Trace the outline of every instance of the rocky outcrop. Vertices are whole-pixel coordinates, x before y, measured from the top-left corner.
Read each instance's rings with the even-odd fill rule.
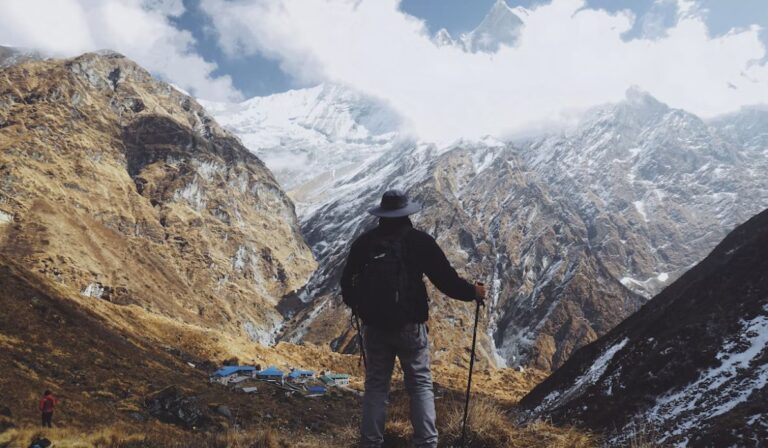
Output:
[[[195,396],[187,396],[178,388],[174,386],[170,386],[147,397],[145,401],[145,406],[149,414],[153,417],[163,422],[181,426],[187,429],[205,429],[213,424],[212,420],[206,413],[204,407],[199,404]]]
[[[768,276],[768,211],[764,211],[730,233],[707,258],[685,274],[620,325],[600,339],[576,352],[572,358],[521,401],[531,418],[544,418],[563,423],[573,423],[609,434],[611,445],[622,446],[640,434],[659,443],[701,447],[738,446],[761,446],[768,436]]]
[[[275,307],[281,297],[303,286],[316,264],[300,233],[293,205],[266,167],[230,134],[222,129],[192,98],[155,79],[142,68],[119,54],[106,52],[65,60],[28,61],[0,70],[0,252],[83,301],[106,300],[118,305],[135,305],[158,316],[202,328],[209,328],[267,343],[282,319]]]

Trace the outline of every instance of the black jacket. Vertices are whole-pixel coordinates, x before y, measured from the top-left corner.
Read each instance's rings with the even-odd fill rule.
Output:
[[[380,219],[378,226],[357,238],[352,244],[341,279],[342,295],[350,291],[353,276],[362,269],[363,259],[370,249],[370,245],[381,235],[404,232],[403,243],[405,250],[405,258],[404,263],[408,271],[409,289],[409,298],[415,305],[415,314],[408,319],[416,323],[426,322],[428,318],[428,298],[423,279],[424,274],[443,293],[453,298],[464,301],[475,301],[475,287],[460,277],[450,264],[445,255],[434,239],[429,234],[413,228],[411,221],[407,217],[398,218]],[[409,227],[407,231],[402,227]]]

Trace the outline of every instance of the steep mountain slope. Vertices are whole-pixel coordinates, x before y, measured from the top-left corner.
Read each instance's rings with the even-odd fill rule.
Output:
[[[467,273],[493,283],[494,300],[488,311],[486,354],[502,363],[531,365],[547,369],[563,364],[573,350],[603,334],[642,304],[641,296],[650,297],[706,254],[739,218],[768,206],[768,184],[758,168],[768,163],[760,148],[747,147],[691,114],[667,107],[641,91],[631,90],[624,102],[594,109],[577,127],[565,133],[510,146],[497,142],[464,142],[444,150],[425,144],[405,144],[333,184],[334,196],[303,216],[303,230],[321,264],[302,296],[304,302],[321,298],[287,324],[283,337],[295,341],[306,339],[320,344],[332,340],[333,348],[345,348],[347,323],[332,296],[348,242],[373,222],[364,212],[387,187],[407,188],[429,205],[416,219],[418,224],[433,234]],[[437,341],[440,347],[454,347],[463,327],[457,332],[455,322],[468,323],[465,311],[440,311],[440,299],[434,301],[438,325],[446,322],[445,341]]]
[[[156,80],[134,63],[115,53],[101,53],[65,60],[31,61],[0,70],[0,255],[67,289],[84,304],[105,300],[117,306],[133,306],[186,324],[269,343],[281,318],[275,307],[280,297],[302,286],[316,265],[300,233],[292,204],[265,166],[230,134],[220,128],[193,99]]]
[[[570,421],[594,429],[610,432],[612,444],[621,445],[637,431],[647,430],[660,442],[686,446],[761,446],[768,437],[768,277],[768,210],[754,217],[729,234],[707,258],[680,278],[619,326],[597,341],[580,350],[562,367],[524,398],[522,403],[534,417],[546,417],[558,422]]]
[[[175,435],[179,433],[177,426],[194,423],[202,429],[211,429],[228,425],[227,419],[208,408],[209,403],[227,403],[248,426],[257,425],[263,418],[263,408],[268,407],[278,421],[265,424],[288,423],[297,434],[314,418],[307,418],[297,427],[295,410],[266,394],[258,402],[241,394],[231,393],[225,387],[211,388],[207,377],[214,364],[183,351],[158,344],[149,331],[126,332],[104,319],[97,307],[82,306],[68,298],[66,288],[43,282],[38,274],[27,272],[12,262],[4,262],[0,268],[0,303],[4,312],[0,314],[0,361],[3,371],[0,377],[0,403],[18,426],[38,421],[39,415],[35,406],[36,398],[46,389],[52,389],[61,401],[55,420],[56,426],[94,431],[94,428],[127,426],[137,431],[167,432]],[[152,420],[144,399],[172,384],[190,401],[186,411],[195,411],[170,425],[146,424]],[[333,403],[337,410],[327,417],[330,426],[338,426],[346,422],[339,412],[346,407],[339,403]],[[259,356],[262,362],[278,362],[282,360],[265,349]],[[203,341],[190,332],[179,331],[179,335],[191,339],[190,346]],[[290,359],[293,350],[283,347],[284,359]],[[311,350],[305,350],[306,359],[312,359]],[[147,324],[146,319],[137,325]]]
[[[743,108],[738,112],[719,117],[711,121],[710,124],[730,140],[739,144],[749,151],[756,158],[768,156],[768,107],[767,105]]]
[[[339,181],[338,199],[307,218],[303,225],[304,232],[319,261],[320,266],[300,298],[315,301],[286,325],[283,338],[292,341],[306,340],[319,343],[334,339],[333,347],[342,350],[348,340],[346,312],[334,299],[336,284],[349,241],[375,221],[364,211],[377,201],[382,190],[389,187],[410,188],[412,194],[425,204],[425,210],[414,217],[416,225],[434,235],[457,267],[471,278],[482,279],[493,286],[486,328],[490,337],[480,338],[486,362],[518,364],[524,363],[547,369],[564,361],[574,348],[587,343],[611,328],[639,306],[642,300],[608,275],[585,242],[587,230],[567,204],[553,203],[546,186],[537,182],[534,174],[526,171],[515,150],[501,143],[490,141],[482,144],[459,145],[441,154],[432,145],[406,146],[360,171],[354,178]],[[465,362],[462,340],[471,321],[471,307],[434,295],[432,305],[435,346],[440,348],[435,359]],[[516,341],[502,348],[505,359],[497,359],[493,341],[504,343],[504,331],[516,331],[506,339]]]
[[[575,130],[535,141],[524,146],[522,153],[531,169],[536,171],[555,193],[573,204],[590,229],[589,242],[591,247],[602,256],[611,274],[633,290],[648,297],[658,292],[659,288],[697,262],[731,229],[768,205],[768,180],[761,174],[768,168],[767,145],[747,145],[739,139],[747,135],[743,132],[724,132],[721,126],[710,126],[694,115],[662,104],[646,93],[631,89],[625,102],[593,110]],[[751,119],[744,115],[730,117],[736,124]]]

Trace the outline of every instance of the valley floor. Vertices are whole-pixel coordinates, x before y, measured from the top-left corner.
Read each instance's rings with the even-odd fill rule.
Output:
[[[351,395],[326,397],[319,399],[288,400],[263,407],[264,416],[281,413],[291,407],[290,417],[276,417],[271,423],[257,416],[249,420],[236,418],[231,427],[200,431],[191,431],[153,421],[139,424],[120,423],[106,426],[90,426],[72,422],[72,426],[41,430],[27,422],[18,428],[11,428],[0,434],[0,446],[10,448],[27,448],[33,439],[43,436],[53,441],[55,447],[108,447],[112,448],[191,447],[355,447],[359,417],[359,403]],[[559,428],[541,422],[523,427],[514,425],[510,412],[506,411],[492,397],[478,396],[473,403],[471,415],[470,447],[592,447],[598,445],[595,437],[571,428]],[[437,400],[438,412],[438,427],[441,434],[440,446],[455,446],[461,433],[463,397],[459,392],[437,388],[442,396]],[[385,447],[409,447],[410,429],[407,397],[403,390],[395,390],[389,410]],[[327,413],[334,413],[336,418],[326,421]],[[225,403],[228,397],[221,397]]]
[[[84,306],[77,298],[10,263],[0,266],[0,309],[0,366],[0,448],[27,448],[38,434],[53,440],[55,447],[341,447],[354,446],[360,414],[361,373],[355,356],[337,354],[318,347],[281,344],[273,348],[254,348],[248,353],[232,342],[229,350],[215,351],[226,341],[208,342],[199,332],[164,329],[164,338],[156,339],[158,325],[139,319],[131,320],[118,308],[98,309],[112,304],[96,302]],[[559,428],[541,423],[520,427],[514,423],[515,402],[544,377],[536,372],[522,373],[510,370],[478,370],[475,375],[471,427],[472,447],[588,447],[597,444],[594,436],[568,428]],[[236,353],[264,364],[290,365],[349,372],[354,376],[350,390],[335,388],[322,397],[286,396],[285,390],[260,382],[257,394],[247,395],[208,381],[208,376],[221,360]],[[435,366],[436,389],[441,446],[452,446],[460,435],[466,371],[457,367]],[[395,375],[387,429],[387,447],[407,447],[410,431],[407,399],[399,372]],[[52,389],[61,401],[54,416],[55,429],[42,431],[38,427],[37,400],[44,389]],[[170,390],[177,416],[179,404],[199,415],[187,423],[175,418],[172,411],[164,417],[151,413],[147,403]],[[217,411],[224,404],[231,415]],[[176,345],[162,344],[176,339]]]

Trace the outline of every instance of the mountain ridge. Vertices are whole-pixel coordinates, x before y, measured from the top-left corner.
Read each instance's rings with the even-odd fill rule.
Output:
[[[611,445],[620,445],[640,431],[649,430],[658,443],[672,443],[690,446],[759,446],[759,440],[765,440],[768,423],[765,397],[768,374],[766,361],[768,342],[768,285],[764,276],[768,243],[768,209],[736,228],[704,260],[673,283],[637,312],[600,339],[576,352],[570,360],[524,398],[521,403],[530,413],[531,419],[546,416],[556,421],[576,422],[587,427],[609,432]]]
[[[570,266],[583,266],[579,260],[593,259],[588,270],[603,274],[588,274],[603,284],[620,282],[607,297],[624,297],[600,312],[613,308],[611,322],[615,325],[642,301],[626,302],[632,294],[650,297],[700,259],[738,219],[744,219],[762,204],[768,205],[768,187],[756,168],[767,162],[765,157],[747,163],[752,154],[762,154],[758,139],[751,149],[744,148],[737,137],[720,130],[726,125],[712,124],[684,111],[667,106],[639,88],[631,88],[623,102],[594,107],[576,127],[510,144],[489,138],[485,142],[460,141],[446,148],[411,140],[399,140],[376,155],[329,180],[301,208],[302,228],[321,266],[294,302],[283,302],[283,311],[289,320],[279,338],[296,342],[305,339],[341,350],[355,350],[342,323],[343,310],[332,298],[346,242],[374,222],[365,218],[365,210],[377,201],[383,189],[397,187],[417,195],[421,184],[439,182],[434,176],[440,160],[457,159],[445,166],[453,175],[440,175],[441,195],[453,203],[447,210],[524,229],[529,218],[510,211],[514,218],[484,212],[473,195],[492,200],[500,208],[505,197],[517,196],[506,204],[536,214],[538,209],[514,192],[530,190],[547,209],[554,201],[560,208],[541,229],[573,227],[566,236],[575,244],[566,257],[575,257]],[[561,259],[555,244],[531,235],[533,248],[542,245],[549,249],[532,251],[537,255],[499,254],[500,272],[486,252],[474,253],[472,246],[464,247],[466,230],[455,229],[446,251],[464,255],[469,249],[469,272],[482,272],[489,284],[499,282],[499,307],[489,311],[487,357],[501,365],[533,362],[544,369],[561,364],[573,348],[592,340],[611,325],[583,326],[581,305],[556,318],[559,323],[546,332],[550,334],[568,334],[579,343],[567,342],[562,350],[551,340],[534,342],[550,306],[550,299],[524,299],[518,295],[543,292],[519,277],[528,269],[550,271],[550,275],[528,274],[545,283],[552,273],[568,265],[552,265],[552,260]],[[512,246],[498,242],[498,229],[483,229],[485,224],[471,226],[475,242],[483,241],[484,247],[509,251]],[[505,166],[521,167],[522,180],[505,192],[492,185],[512,175]],[[490,195],[472,189],[487,176],[495,179],[486,185]],[[534,344],[546,347],[543,359],[531,351]],[[516,305],[527,300],[534,308],[544,306],[538,313]],[[511,268],[522,261],[533,264],[516,271]],[[561,282],[570,279],[567,269],[558,274]],[[324,329],[312,330],[314,320]],[[557,352],[554,363],[546,358]],[[316,297],[316,306],[306,307]],[[512,244],[521,244],[518,235]]]
[[[206,326],[269,343],[281,318],[275,307],[281,296],[301,287],[316,264],[300,233],[294,207],[264,164],[221,127],[191,98],[154,79],[141,67],[112,51],[65,60],[30,61],[5,68],[0,83],[0,179],[0,207],[5,218],[0,223],[0,253],[70,289],[80,301],[103,300],[121,306],[138,306],[157,314],[171,316],[187,324]]]

